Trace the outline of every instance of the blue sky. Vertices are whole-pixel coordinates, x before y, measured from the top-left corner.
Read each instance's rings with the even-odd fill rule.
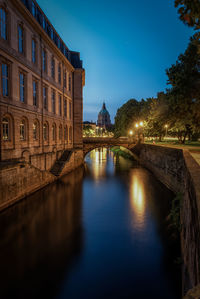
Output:
[[[104,100],[110,113],[112,122],[118,108],[124,103],[131,98],[139,99],[156,96],[157,92],[164,90],[167,86],[167,78],[165,74],[165,69],[175,62],[179,54],[185,51],[190,37],[192,34],[192,30],[183,24],[178,18],[177,10],[174,7],[174,0],[98,0],[81,0],[71,1],[61,0],[57,1],[53,0],[38,0],[39,4],[58,32],[70,49],[81,53],[81,57],[86,73],[86,85],[84,88],[84,120],[91,120],[96,121],[98,113]]]

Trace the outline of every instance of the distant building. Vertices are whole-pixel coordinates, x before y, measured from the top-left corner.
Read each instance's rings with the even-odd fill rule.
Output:
[[[84,121],[83,124],[83,128],[87,128],[88,126],[92,128],[94,130],[96,130],[96,123],[91,121],[92,122],[86,121]]]
[[[105,102],[104,102],[101,110],[98,115],[97,125],[102,128],[106,128],[105,129],[111,126],[111,124],[110,115],[106,108]]]

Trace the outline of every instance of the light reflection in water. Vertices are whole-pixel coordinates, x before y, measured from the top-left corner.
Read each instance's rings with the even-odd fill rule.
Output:
[[[98,148],[96,149],[91,151],[86,158],[87,164],[88,165],[93,177],[96,181],[101,178],[105,178],[107,172],[110,172],[112,167],[112,169],[114,173],[114,168],[112,163],[111,165],[113,166],[110,168],[109,169],[108,156],[112,155],[113,157],[113,153],[110,152],[109,149],[105,148]]]
[[[144,229],[145,223],[145,193],[144,182],[139,169],[135,169],[130,172],[130,201],[133,214],[133,218],[134,226],[137,222],[137,226],[140,230]]]

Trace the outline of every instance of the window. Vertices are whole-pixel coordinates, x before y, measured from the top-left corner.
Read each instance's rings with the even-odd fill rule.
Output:
[[[64,116],[67,117],[67,100],[65,98],[64,103]]]
[[[52,129],[52,140],[55,141],[56,139],[56,126],[57,125],[53,124]]]
[[[9,120],[7,118],[3,118],[2,122],[3,128],[3,139],[4,141],[8,141],[10,138],[9,134],[10,136],[9,127]]]
[[[51,63],[51,74],[52,78],[55,78],[55,61],[53,57],[52,56]]]
[[[45,110],[46,108],[46,111],[48,107],[47,102],[47,87],[44,86],[43,89],[43,106]]]
[[[45,123],[43,126],[43,137],[44,141],[47,141],[48,139],[48,125]]]
[[[60,94],[59,96],[59,111],[60,117],[62,114],[62,99]]]
[[[69,106],[69,117],[71,121],[72,118],[72,105],[70,101]]]
[[[42,25],[44,30],[46,31],[46,20],[44,14],[43,16],[43,20]]]
[[[33,38],[32,40],[32,61],[35,65],[36,61],[36,42]]]
[[[46,56],[46,52],[43,48],[42,51],[42,66],[43,72],[47,73],[46,72],[47,68],[46,69],[47,63]]]
[[[64,131],[64,139],[67,140],[68,140],[68,128],[69,127],[65,126]]]
[[[34,122],[33,125],[33,140],[37,140],[38,138],[38,126],[37,122]]]
[[[20,101],[24,103],[25,101],[25,77],[23,73],[20,73],[19,77],[20,75]]]
[[[36,19],[36,6],[33,0],[32,2],[32,14]]]
[[[60,125],[59,128],[59,140],[62,140],[62,125]]]
[[[68,90],[71,91],[71,76],[69,74],[68,83]]]
[[[7,15],[4,9],[2,8],[0,8],[0,31],[1,37],[2,39],[7,40]]]
[[[2,94],[4,97],[8,97],[9,95],[9,80],[8,65],[4,63],[2,63]]]
[[[21,54],[22,53],[24,52],[24,48],[23,33],[23,29],[22,25],[18,25],[18,50]]]
[[[52,90],[52,112],[55,113],[55,92],[56,91]]]
[[[33,105],[36,106],[37,106],[37,83],[34,79],[33,81]]]
[[[67,74],[65,70],[64,74],[64,78],[63,81],[64,79],[63,85],[64,83],[64,88],[68,87],[67,86]]]
[[[59,63],[58,68],[58,81],[61,85],[61,65]]]
[[[20,124],[20,140],[25,140],[26,138],[25,132],[26,134],[25,129],[25,122],[23,119]]]
[[[72,127],[70,127],[69,130],[69,139],[71,143],[72,141]]]

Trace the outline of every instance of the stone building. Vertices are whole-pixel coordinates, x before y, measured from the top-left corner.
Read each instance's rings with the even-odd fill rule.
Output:
[[[110,115],[106,108],[106,106],[104,102],[101,110],[98,115],[97,125],[100,127],[105,129],[111,126],[111,124]]]
[[[71,51],[65,44],[35,0],[0,0],[0,117],[0,161],[14,160],[24,160],[41,170],[50,170],[56,161],[62,156],[64,151],[80,151],[80,160],[81,162],[82,134],[82,120],[83,98],[82,93],[85,75],[79,53]]]

